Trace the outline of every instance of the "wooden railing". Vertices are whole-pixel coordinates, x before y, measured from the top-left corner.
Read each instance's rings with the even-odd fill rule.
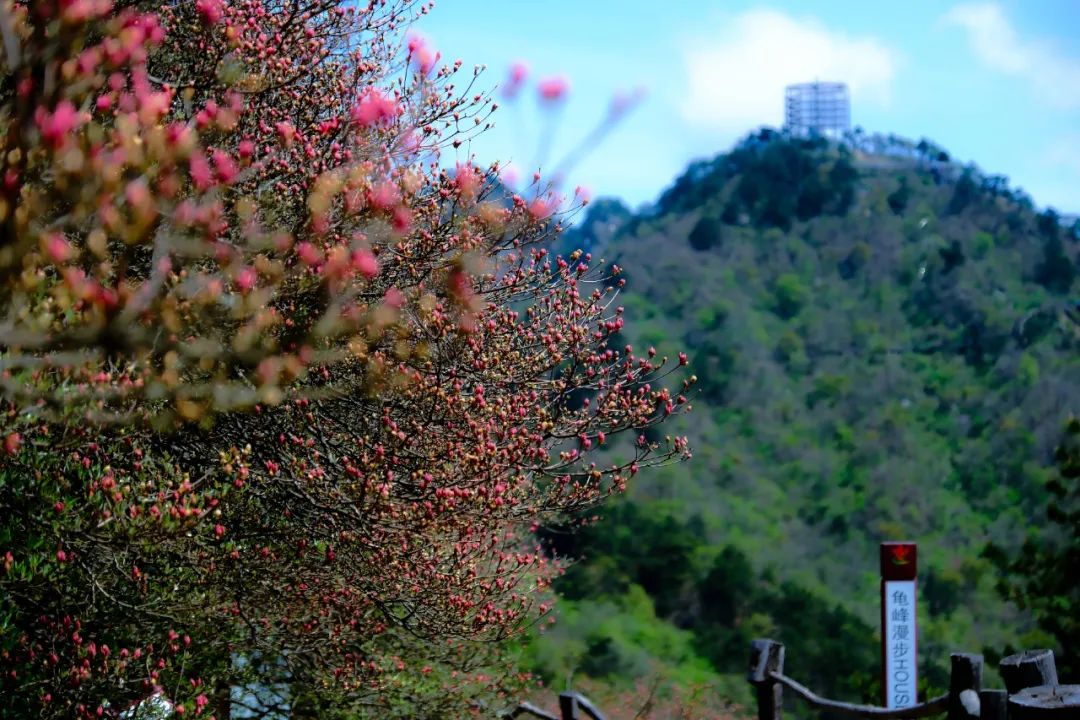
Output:
[[[820,711],[871,719],[913,720],[945,714],[951,720],[1080,720],[1080,685],[1059,685],[1053,653],[1049,650],[1031,650],[1006,657],[999,663],[999,672],[1006,689],[982,689],[983,657],[977,654],[956,653],[951,655],[950,685],[947,693],[908,708],[892,709],[870,705],[850,703],[821,697],[800,683],[784,674],[784,645],[765,638],[751,643],[750,662],[747,679],[755,688],[759,720],[781,720],[785,688],[809,706]],[[549,712],[526,701],[499,714],[500,718],[538,718],[542,720],[606,720],[604,714],[582,695],[574,691],[559,694],[559,714]]]
[[[604,714],[598,709],[585,697],[575,692],[566,692],[559,695],[560,714],[556,715],[541,709],[527,702],[523,702],[500,716],[506,718],[514,718],[531,716],[543,720],[584,720],[588,718],[595,720],[606,720]]]
[[[983,656],[975,654],[958,653],[951,655],[950,692],[911,707],[898,709],[851,703],[823,698],[783,673],[785,646],[770,639],[753,640],[747,678],[756,690],[759,720],[781,720],[784,687],[815,709],[862,718],[914,719],[946,714],[949,720],[1032,720],[1046,718],[1053,720],[1080,719],[1080,685],[1059,685],[1053,653],[1048,650],[1028,651],[1003,658],[998,670],[1006,686],[1004,690],[982,690]]]

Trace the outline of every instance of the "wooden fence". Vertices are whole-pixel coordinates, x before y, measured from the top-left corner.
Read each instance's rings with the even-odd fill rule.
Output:
[[[785,688],[813,708],[859,718],[890,718],[896,720],[912,720],[944,715],[950,720],[1080,720],[1080,685],[1058,684],[1054,653],[1049,650],[1030,650],[1003,658],[997,668],[1005,685],[1004,690],[983,690],[983,656],[957,652],[950,656],[951,664],[948,692],[913,707],[895,709],[841,702],[818,695],[804,685],[784,675],[784,645],[772,640],[756,640],[751,644],[750,671],[745,675],[757,693],[757,720],[780,720]],[[567,692],[558,696],[558,715],[526,702],[500,714],[501,718],[539,718],[543,720],[606,720],[603,714],[584,696],[574,692]]]
[[[999,672],[1006,689],[982,689],[983,659],[982,655],[959,653],[951,655],[950,687],[947,693],[905,709],[889,709],[877,706],[848,703],[821,697],[784,673],[784,645],[770,639],[753,640],[747,678],[756,691],[758,720],[780,720],[785,688],[814,709],[860,718],[909,719],[946,715],[949,720],[1080,720],[1080,685],[1059,685],[1053,652],[1049,650],[1031,650],[1006,657],[999,663]],[[606,720],[605,715],[585,697],[575,692],[566,692],[559,695],[559,715],[525,702],[501,714],[502,718],[534,717],[543,720]]]
[[[895,709],[849,703],[823,698],[784,674],[784,645],[771,640],[763,639],[752,642],[748,680],[756,690],[759,720],[780,720],[785,687],[814,709],[861,718],[914,719],[946,714],[949,720],[1067,720],[1080,720],[1080,685],[1059,685],[1053,653],[1049,650],[1032,650],[1005,657],[999,665],[999,672],[1006,686],[1004,690],[982,690],[983,659],[981,655],[957,653],[952,655],[949,692],[909,708]]]
[[[606,720],[605,715],[590,702],[586,697],[574,692],[567,692],[559,695],[560,714],[556,715],[541,709],[527,702],[522,703],[501,716],[505,718],[514,718],[530,716],[544,720],[585,720],[589,718],[593,720]]]

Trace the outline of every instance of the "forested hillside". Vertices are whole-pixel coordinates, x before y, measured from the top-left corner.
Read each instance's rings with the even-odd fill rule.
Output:
[[[636,214],[615,201],[599,201],[563,242],[630,268],[620,301],[629,320],[625,342],[670,356],[684,349],[699,380],[694,410],[676,430],[690,434],[696,457],[645,476],[583,533],[547,532],[552,550],[579,560],[556,585],[562,599],[562,621],[526,650],[534,667],[559,684],[571,672],[620,684],[626,677],[660,674],[682,684],[717,683],[735,698],[747,698],[742,676],[749,639],[768,635],[786,642],[791,675],[834,697],[875,700],[878,692],[877,545],[882,540],[911,539],[921,544],[920,652],[923,687],[944,686],[950,650],[986,651],[990,662],[1011,644],[1045,642],[1024,612],[1000,599],[986,545],[1018,548],[1030,526],[1043,522],[1054,452],[1068,415],[1080,409],[1080,342],[1074,320],[1078,233],[999,178],[953,163],[940,147],[879,138],[861,139],[856,150],[817,140],[795,140],[764,130],[722,156],[693,164],[650,209]]]

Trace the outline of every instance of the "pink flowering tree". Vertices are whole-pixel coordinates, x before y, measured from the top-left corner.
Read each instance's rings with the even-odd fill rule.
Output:
[[[440,154],[485,128],[495,103],[457,63],[448,63],[408,26],[428,9],[414,2],[343,3],[326,0],[201,0],[158,3],[103,0],[0,0],[3,53],[0,220],[0,692],[18,713],[44,717],[118,717],[156,694],[179,714],[226,718],[235,686],[286,687],[281,699],[295,715],[447,717],[506,692],[522,679],[497,657],[504,643],[550,612],[544,589],[557,568],[538,551],[531,534],[538,523],[596,504],[645,466],[689,454],[682,437],[651,444],[642,431],[689,406],[663,379],[681,364],[608,343],[622,327],[618,271],[582,254],[551,258],[544,245],[561,227],[557,208],[543,191],[509,196],[496,180],[500,168],[465,162],[445,171]],[[618,454],[597,453],[623,437]]]

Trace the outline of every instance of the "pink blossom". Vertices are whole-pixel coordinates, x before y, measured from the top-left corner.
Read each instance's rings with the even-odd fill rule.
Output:
[[[391,224],[395,232],[399,234],[403,234],[409,231],[412,226],[413,216],[411,211],[408,207],[400,206],[394,210],[391,220]]]
[[[142,96],[140,99],[140,118],[148,124],[156,122],[167,113],[172,100],[172,95],[168,92],[152,92]]]
[[[280,362],[275,358],[264,358],[257,367],[256,373],[260,381],[265,384],[275,383],[280,373]]]
[[[204,23],[209,26],[213,26],[219,22],[223,16],[224,12],[223,3],[219,0],[197,0],[195,5],[196,9]]]
[[[501,169],[499,176],[501,182],[505,185],[511,188],[515,187],[520,180],[521,174],[520,170],[514,164],[510,164]]]
[[[51,114],[39,108],[36,119],[43,140],[54,148],[59,148],[65,143],[68,135],[81,124],[81,118],[74,105],[69,100],[62,100]]]
[[[74,24],[83,23],[93,18],[102,16],[113,8],[111,0],[68,0],[61,3],[61,16],[64,21]]]
[[[314,266],[323,260],[323,255],[314,245],[308,242],[303,242],[298,245],[296,249],[297,255],[304,264],[310,266]]]
[[[235,281],[236,286],[243,292],[247,292],[255,287],[257,280],[257,272],[252,267],[245,267],[238,272]]]
[[[195,151],[189,159],[189,169],[193,183],[198,190],[202,191],[208,189],[213,183],[213,178],[210,166],[203,152]]]
[[[460,195],[465,198],[474,199],[476,196],[480,186],[480,178],[474,166],[470,164],[459,164],[456,166],[454,179]]]
[[[559,197],[554,194],[550,193],[542,197],[535,198],[528,206],[528,211],[531,217],[535,220],[543,220],[549,217],[555,213],[561,201]]]
[[[365,277],[370,279],[376,275],[378,271],[378,266],[376,258],[370,250],[364,249],[358,249],[352,252],[351,261],[352,267]]]
[[[173,146],[177,146],[181,147],[190,145],[194,143],[193,132],[183,123],[175,122],[169,124],[166,128],[165,136],[168,143]]]
[[[467,304],[473,297],[473,291],[472,284],[467,274],[460,270],[455,270],[450,273],[447,282],[447,288],[450,293],[461,302]]]
[[[149,190],[144,179],[141,178],[131,182],[125,187],[125,197],[129,205],[133,208],[140,211],[144,211],[150,207],[152,201]]]
[[[507,84],[503,87],[503,95],[507,98],[512,98],[516,96],[527,78],[529,74],[529,66],[523,61],[515,61],[510,67]]]
[[[232,157],[220,149],[215,149],[212,155],[217,176],[220,181],[226,185],[230,184],[235,180],[238,173],[238,169],[236,164]]]
[[[286,121],[281,121],[275,124],[275,128],[281,141],[286,147],[290,147],[294,142],[296,135],[296,129],[292,124]]]
[[[101,60],[101,50],[97,45],[82,52],[78,57],[77,64],[79,72],[83,74],[91,74],[96,70]]]
[[[416,32],[410,34],[408,42],[408,49],[409,57],[416,70],[425,76],[430,73],[441,57],[441,54],[433,50],[428,43],[427,39],[422,35]]]
[[[367,88],[352,109],[352,120],[361,127],[386,126],[392,123],[402,112],[397,101],[384,95],[381,91],[375,88]]]
[[[414,154],[419,153],[422,148],[422,141],[418,133],[411,129],[398,137],[398,144],[402,151],[407,154]]]
[[[386,292],[383,299],[384,304],[395,309],[399,309],[405,305],[405,298],[401,291],[391,286]]]
[[[563,76],[552,76],[547,78],[540,80],[537,85],[539,96],[542,101],[548,103],[555,103],[563,100],[569,91],[569,80]]]
[[[54,263],[61,263],[71,259],[74,254],[72,247],[62,234],[53,232],[46,235],[43,239],[43,244],[46,253]]]
[[[523,61],[516,61],[511,65],[510,72],[510,81],[514,84],[519,85],[525,81],[529,73],[529,66]]]
[[[375,208],[386,211],[392,208],[400,202],[401,198],[399,190],[394,184],[384,181],[371,190],[369,196],[369,201]]]

